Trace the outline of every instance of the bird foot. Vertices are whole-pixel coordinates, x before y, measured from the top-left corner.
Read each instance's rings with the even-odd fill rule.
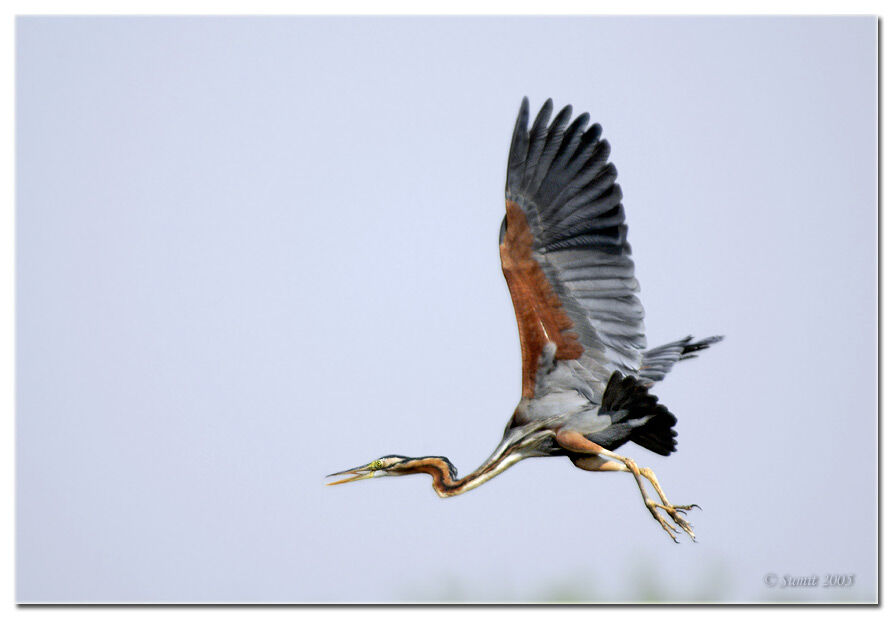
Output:
[[[685,532],[694,541],[696,541],[691,524],[681,516],[695,507],[700,508],[697,504],[684,505],[667,505],[648,499],[646,502],[646,506],[653,516],[673,540],[674,542],[679,543],[675,534],[680,533],[679,529],[668,523],[658,510],[659,509],[665,511],[675,524]]]

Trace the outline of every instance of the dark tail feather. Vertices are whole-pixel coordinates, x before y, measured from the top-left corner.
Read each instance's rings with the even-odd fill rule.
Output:
[[[632,437],[633,442],[660,455],[669,456],[676,448],[676,440],[677,432],[672,429],[676,422],[676,417],[661,405],[666,414],[656,416],[649,420],[641,429],[639,433],[634,433]]]
[[[658,403],[657,397],[649,393],[647,387],[632,376],[624,376],[619,372],[615,372],[611,377],[606,388],[599,413],[611,415],[612,425],[589,439],[612,450],[630,440],[660,455],[668,455],[676,449],[676,432],[673,428],[677,418],[663,405]]]

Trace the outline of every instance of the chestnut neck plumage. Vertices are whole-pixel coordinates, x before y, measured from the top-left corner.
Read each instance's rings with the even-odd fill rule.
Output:
[[[431,475],[433,488],[442,497],[449,497],[459,495],[475,488],[496,476],[521,460],[530,457],[550,455],[549,450],[542,446],[553,434],[548,431],[540,431],[535,433],[517,432],[508,433],[490,456],[474,472],[457,479],[455,470],[448,459],[438,456],[432,456],[411,459],[407,464],[412,466],[404,474],[423,473]]]

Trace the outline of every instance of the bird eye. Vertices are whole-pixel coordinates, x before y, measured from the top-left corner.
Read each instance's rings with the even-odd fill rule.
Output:
[[[375,460],[377,461],[373,461],[369,466],[369,469],[374,470],[378,470],[382,468],[383,464],[382,460]]]

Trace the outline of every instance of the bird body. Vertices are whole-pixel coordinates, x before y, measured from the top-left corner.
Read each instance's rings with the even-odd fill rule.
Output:
[[[635,277],[616,168],[608,160],[610,149],[598,124],[588,125],[588,113],[571,120],[571,106],[561,109],[550,124],[552,101],[547,100],[528,131],[529,105],[525,97],[517,118],[510,147],[506,188],[506,211],[499,234],[499,250],[503,271],[513,303],[521,344],[521,397],[494,452],[474,471],[461,479],[448,459],[438,456],[415,458],[391,455],[334,475],[353,474],[332,484],[374,477],[424,473],[431,475],[436,493],[445,497],[468,492],[525,458],[565,455],[579,468],[591,471],[627,471],[634,475],[648,510],[675,542],[678,530],[661,515],[661,511],[694,539],[690,524],[681,515],[694,506],[670,504],[652,471],[613,451],[630,440],[660,455],[669,455],[676,447],[675,417],[648,390],[679,362],[723,339],[719,336],[696,341],[689,337],[646,351],[642,306],[638,298],[639,284]],[[650,498],[644,482],[649,482],[660,498],[659,503]]]

